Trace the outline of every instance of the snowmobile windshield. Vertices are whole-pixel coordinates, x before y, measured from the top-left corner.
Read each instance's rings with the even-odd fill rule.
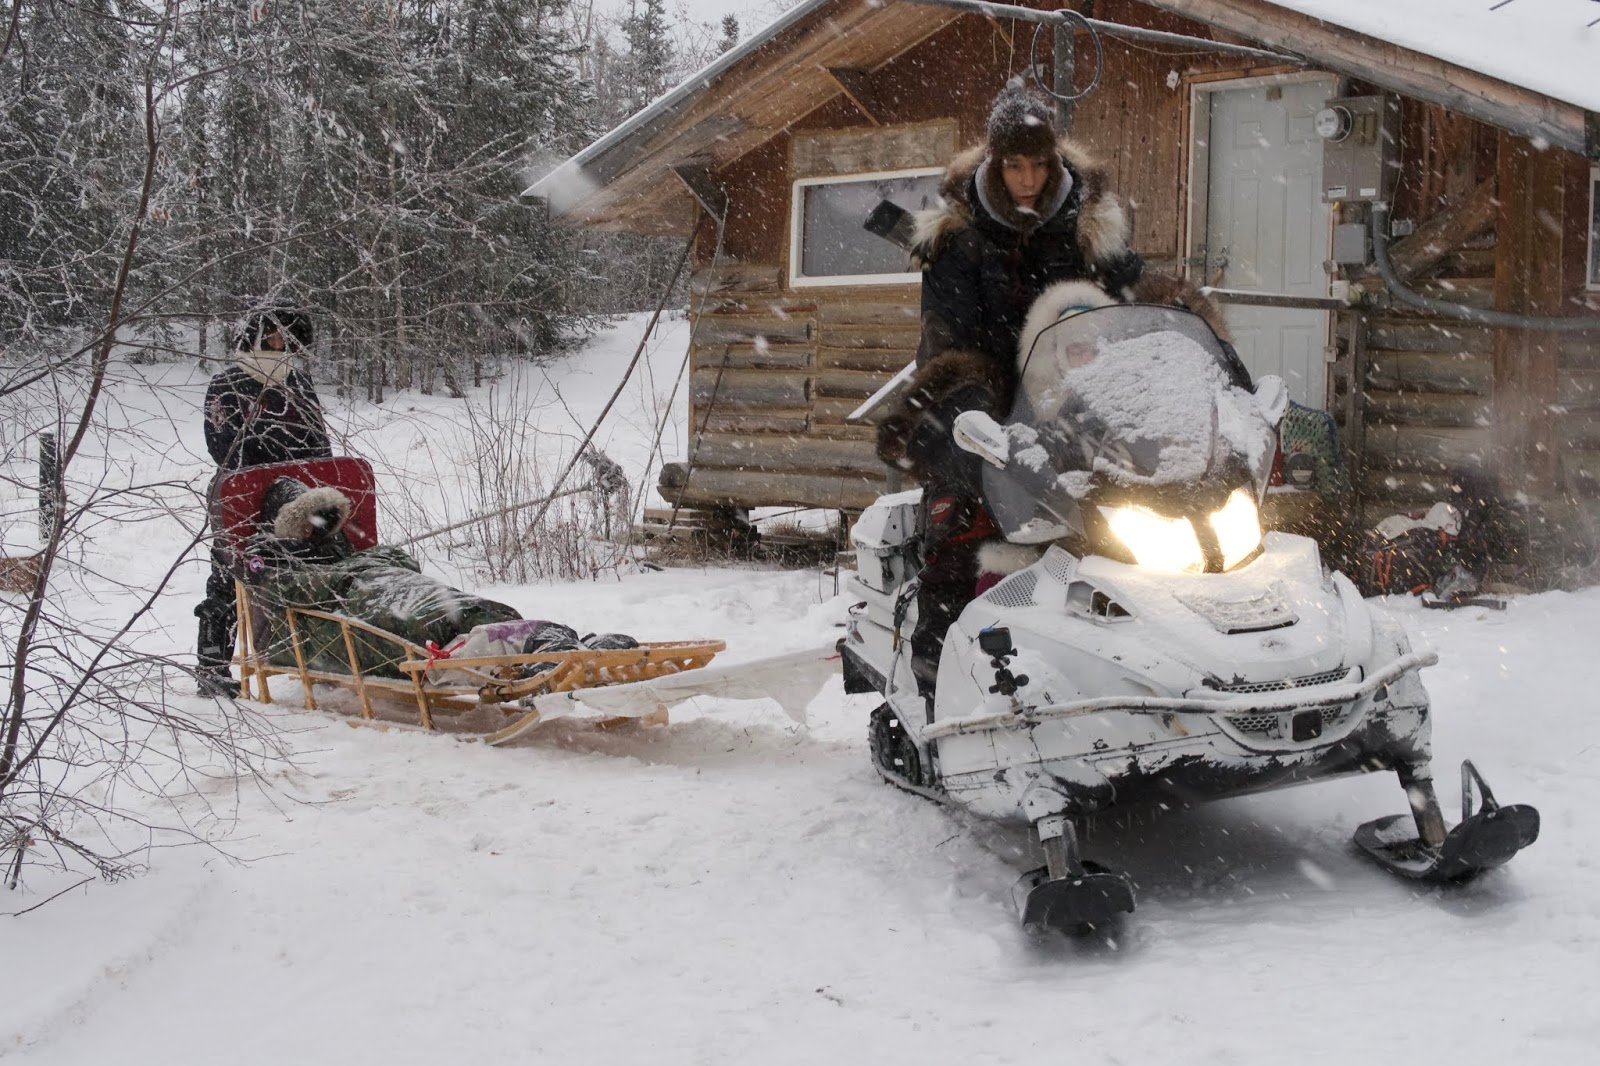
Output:
[[[1242,489],[1252,514],[1264,491],[1276,447],[1275,428],[1253,393],[1235,384],[1237,361],[1200,317],[1182,309],[1152,305],[1114,305],[1070,313],[1041,332],[1024,359],[1013,409],[1004,427],[1010,447],[1006,469],[985,466],[984,491],[992,513],[1009,540],[1036,543],[1089,533],[1097,518],[1123,507],[1181,519],[1221,512]]]

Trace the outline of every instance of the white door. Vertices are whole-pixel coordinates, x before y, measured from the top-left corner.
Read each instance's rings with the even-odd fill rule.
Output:
[[[1323,265],[1329,254],[1329,207],[1320,200],[1322,145],[1312,119],[1331,94],[1332,83],[1323,80],[1249,85],[1204,92],[1209,108],[1207,192],[1204,229],[1205,283],[1222,288],[1326,298],[1330,279]],[[1253,375],[1278,374],[1286,381],[1291,399],[1321,409],[1325,388],[1324,350],[1329,332],[1326,311],[1233,305],[1224,308],[1236,348]]]

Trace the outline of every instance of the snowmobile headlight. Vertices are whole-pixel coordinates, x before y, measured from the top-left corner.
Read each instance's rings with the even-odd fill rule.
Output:
[[[1236,489],[1229,497],[1224,507],[1211,515],[1209,521],[1223,556],[1223,568],[1228,571],[1251,555],[1261,544],[1263,537],[1257,504],[1243,489]]]
[[[1139,565],[1170,572],[1203,572],[1205,568],[1204,556],[1193,526],[1187,518],[1169,518],[1143,507],[1135,506],[1103,506],[1101,510],[1111,531],[1131,553]]]

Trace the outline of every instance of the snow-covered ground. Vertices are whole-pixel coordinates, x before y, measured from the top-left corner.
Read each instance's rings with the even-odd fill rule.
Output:
[[[557,721],[516,749],[490,749],[437,736],[350,728],[342,718],[272,708],[296,756],[262,787],[219,781],[179,804],[181,813],[237,812],[215,847],[156,848],[141,878],[80,888],[23,917],[0,920],[0,1057],[19,1064],[562,1062],[567,1063],[1194,1063],[1578,1063],[1600,1048],[1600,775],[1599,662],[1591,649],[1600,590],[1517,598],[1506,611],[1403,612],[1417,639],[1442,655],[1426,676],[1435,702],[1437,767],[1473,755],[1503,799],[1539,805],[1545,836],[1509,868],[1451,893],[1397,883],[1351,852],[1348,836],[1360,821],[1404,809],[1393,775],[1326,783],[1103,830],[1091,844],[1135,877],[1140,903],[1118,944],[1097,949],[1031,940],[1017,929],[1008,889],[1032,862],[1020,836],[966,820],[877,782],[863,737],[871,698],[845,697],[835,680],[796,725],[774,703],[703,703],[661,727],[601,732]],[[726,638],[730,662],[832,640],[848,606],[819,573],[719,568],[639,572],[582,584],[494,588],[492,594],[532,614],[656,638]],[[337,429],[413,497],[442,470],[435,509],[454,491],[449,426],[460,403],[405,395],[383,408],[332,404]],[[164,367],[154,392],[121,375],[120,408],[146,435],[115,446],[116,469],[200,482],[207,475],[195,410],[204,378],[185,367]],[[639,334],[631,319],[551,374],[567,403],[537,406],[539,430],[571,445],[604,401]],[[640,469],[682,353],[681,330],[653,346],[654,384],[629,390],[602,442],[631,470]],[[139,580],[160,572],[182,543],[177,522],[152,522],[132,545],[103,534],[79,560]],[[186,652],[203,573],[198,562],[182,570],[149,638]],[[59,885],[46,878],[0,900],[6,913],[36,904]],[[65,595],[92,596],[93,579],[81,577]]]

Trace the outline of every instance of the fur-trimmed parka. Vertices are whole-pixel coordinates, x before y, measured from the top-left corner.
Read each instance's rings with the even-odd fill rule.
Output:
[[[1089,279],[1119,299],[1142,275],[1143,263],[1129,246],[1128,224],[1121,204],[1109,190],[1106,173],[1065,137],[1057,143],[1061,164],[1041,193],[1036,211],[1017,207],[1006,192],[998,160],[989,160],[982,145],[958,155],[947,168],[941,188],[942,206],[919,216],[913,259],[923,266],[922,333],[917,362],[924,364],[950,349],[981,353],[1005,369],[1014,365],[1018,337],[1030,305],[1050,283]]]
[[[333,453],[317,391],[309,376],[299,369],[290,369],[282,385],[267,385],[236,363],[213,377],[206,392],[204,435],[208,450],[220,468],[228,471],[258,465],[328,457]]]
[[[977,493],[977,460],[956,448],[949,432],[956,413],[977,409],[1002,418],[1009,410],[1017,379],[1017,342],[1031,303],[1048,285],[1083,278],[1119,295],[1140,278],[1143,263],[1129,247],[1127,222],[1120,204],[1108,189],[1106,175],[1073,143],[1063,138],[1057,144],[1060,162],[1039,196],[1037,212],[1017,208],[1005,190],[998,163],[989,164],[983,144],[959,154],[948,167],[941,187],[942,207],[919,214],[913,260],[923,268],[922,323],[917,372],[898,406],[879,426],[879,455],[885,462],[910,472],[931,492]]]
[[[1012,375],[998,372],[992,360],[979,353],[949,350],[916,370],[893,411],[879,423],[877,454],[884,463],[905,471],[924,486],[927,497],[945,494],[972,495],[978,491],[978,458],[960,450],[954,443],[952,428],[955,417],[965,410],[981,410],[995,417],[1003,416],[1010,399]]]

